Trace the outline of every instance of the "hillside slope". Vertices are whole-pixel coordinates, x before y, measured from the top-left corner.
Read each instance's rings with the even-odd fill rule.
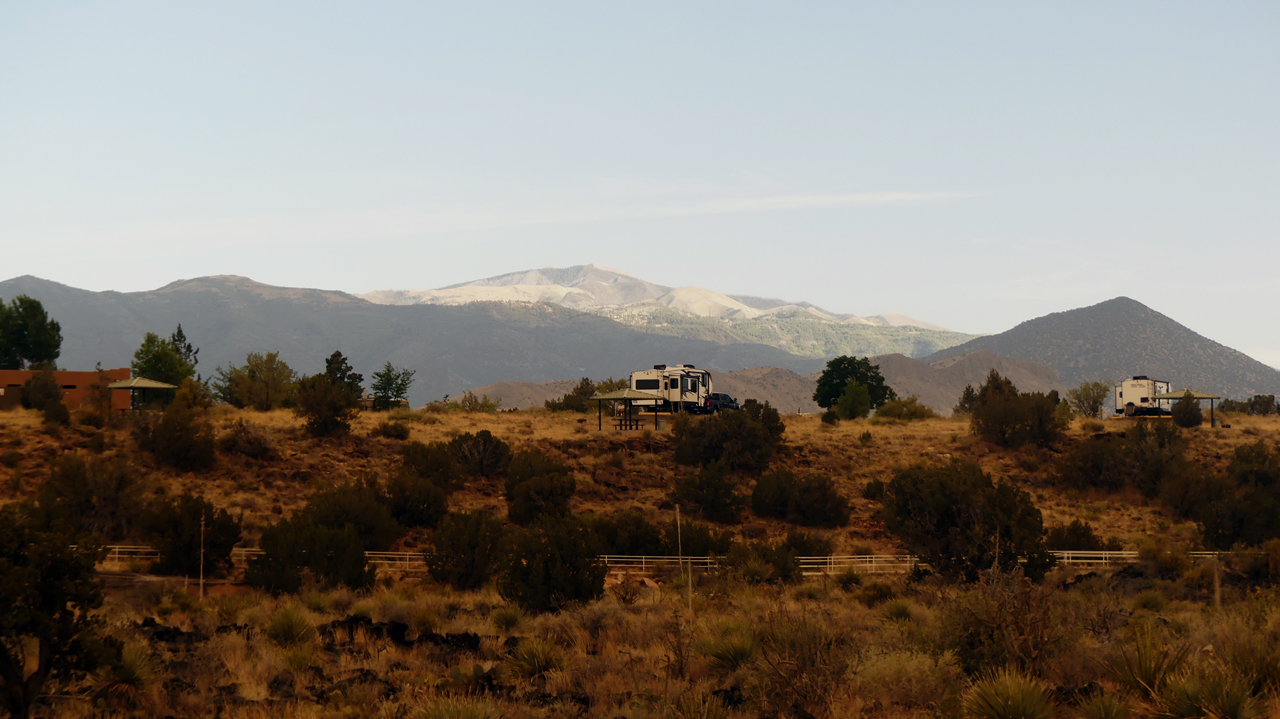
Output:
[[[1025,322],[1001,334],[981,337],[935,353],[926,359],[931,362],[956,357],[981,350],[1042,364],[1054,369],[1068,387],[1090,380],[1117,380],[1139,374],[1171,381],[1177,389],[1184,387],[1239,398],[1261,393],[1280,393],[1280,372],[1237,351],[1213,341],[1130,298],[1120,297],[1088,307],[1048,315]]]
[[[71,368],[127,366],[147,330],[167,335],[180,322],[192,342],[201,349],[199,371],[208,378],[217,366],[243,362],[246,353],[279,351],[283,359],[300,372],[319,372],[325,357],[336,349],[345,353],[366,379],[386,361],[417,371],[410,399],[414,404],[502,380],[542,381],[577,376],[620,376],[657,362],[690,363],[721,371],[760,366],[781,366],[807,374],[819,369],[823,363],[760,344],[715,342],[647,334],[600,316],[548,304],[475,303],[459,306],[420,305],[406,306],[378,305],[345,293],[269,286],[242,277],[222,276],[176,282],[154,291],[131,293],[86,291],[28,276],[0,282],[0,298],[26,294],[39,299],[62,326],[64,342],[60,365]]]

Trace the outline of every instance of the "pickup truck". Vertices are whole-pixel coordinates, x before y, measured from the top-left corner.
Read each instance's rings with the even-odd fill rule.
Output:
[[[736,399],[725,393],[710,393],[707,398],[704,411],[708,413],[714,413],[724,409],[740,409],[739,404]]]

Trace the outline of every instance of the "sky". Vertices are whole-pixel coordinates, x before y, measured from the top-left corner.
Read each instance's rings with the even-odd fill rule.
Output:
[[[32,274],[85,289],[138,291],[205,274],[237,274],[270,284],[346,290],[433,288],[522,269],[596,262],[661,284],[808,301],[838,313],[899,312],[965,332],[998,332],[1038,316],[1127,295],[1212,338],[1280,367],[1280,4],[1273,2],[904,2],[644,3],[11,2],[0,5],[0,278]]]

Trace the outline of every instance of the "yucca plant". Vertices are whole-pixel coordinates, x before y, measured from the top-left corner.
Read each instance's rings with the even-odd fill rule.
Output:
[[[912,621],[914,618],[914,610],[912,605],[908,600],[902,599],[896,599],[886,603],[883,608],[884,614],[887,619],[891,621]]]
[[[277,646],[289,648],[309,643],[315,639],[316,631],[311,622],[303,612],[291,603],[281,607],[272,615],[265,628],[265,634],[269,641]]]
[[[1151,629],[1138,632],[1132,652],[1123,646],[1119,648],[1115,656],[1102,662],[1102,666],[1112,678],[1129,691],[1145,699],[1150,699],[1160,692],[1166,682],[1179,671],[1186,661],[1190,648],[1186,645],[1171,646],[1165,643]]]
[[[838,587],[844,591],[849,592],[854,591],[862,582],[862,576],[854,567],[847,567],[833,577],[834,581]]]
[[[712,670],[720,673],[729,674],[741,668],[748,666],[754,661],[758,643],[756,637],[749,635],[732,635],[714,640],[704,651],[708,657],[708,665]]]
[[[525,614],[518,606],[506,606],[494,610],[490,615],[490,620],[496,629],[504,633],[509,633],[520,626],[525,621]]]
[[[1095,694],[1079,704],[1078,711],[1079,719],[1130,719],[1132,713],[1129,705],[1113,695]]]
[[[425,706],[415,715],[415,719],[503,719],[504,715],[499,707],[490,702],[481,700],[457,698],[444,698],[433,701]]]
[[[136,706],[146,703],[155,679],[155,668],[150,654],[145,646],[134,644],[126,644],[123,648],[119,659],[100,670],[94,681],[94,694],[109,701],[117,701]]]
[[[681,698],[667,715],[675,719],[726,719],[730,716],[729,712],[719,699],[703,694],[691,694]]]
[[[1239,678],[1216,672],[1207,674],[1186,672],[1168,680],[1154,700],[1160,711],[1158,715],[1162,719],[1200,719],[1205,716],[1214,719],[1255,719],[1262,716],[1259,701],[1253,696],[1248,682]]]
[[[965,716],[971,719],[1050,719],[1054,713],[1054,707],[1043,684],[1032,678],[1008,670],[1004,670],[979,681],[970,690],[964,704]]]
[[[563,668],[564,664],[564,658],[560,651],[550,644],[539,640],[530,640],[521,643],[512,654],[508,661],[508,668],[513,675],[531,680],[543,678],[549,672]]]

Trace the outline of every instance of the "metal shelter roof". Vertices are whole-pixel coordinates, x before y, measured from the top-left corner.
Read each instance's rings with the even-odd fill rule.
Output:
[[[161,389],[168,390],[177,389],[177,386],[141,377],[136,377],[126,380],[118,381],[107,386],[107,388],[112,390],[123,389]]]
[[[589,399],[593,401],[646,400],[661,400],[665,398],[660,395],[628,388],[603,394],[595,395]]]
[[[1167,399],[1182,399],[1185,395],[1190,394],[1193,399],[1201,400],[1206,399],[1216,400],[1221,398],[1220,396],[1198,391],[1187,389],[1182,389],[1163,394],[1156,394],[1152,399],[1156,400]]]

